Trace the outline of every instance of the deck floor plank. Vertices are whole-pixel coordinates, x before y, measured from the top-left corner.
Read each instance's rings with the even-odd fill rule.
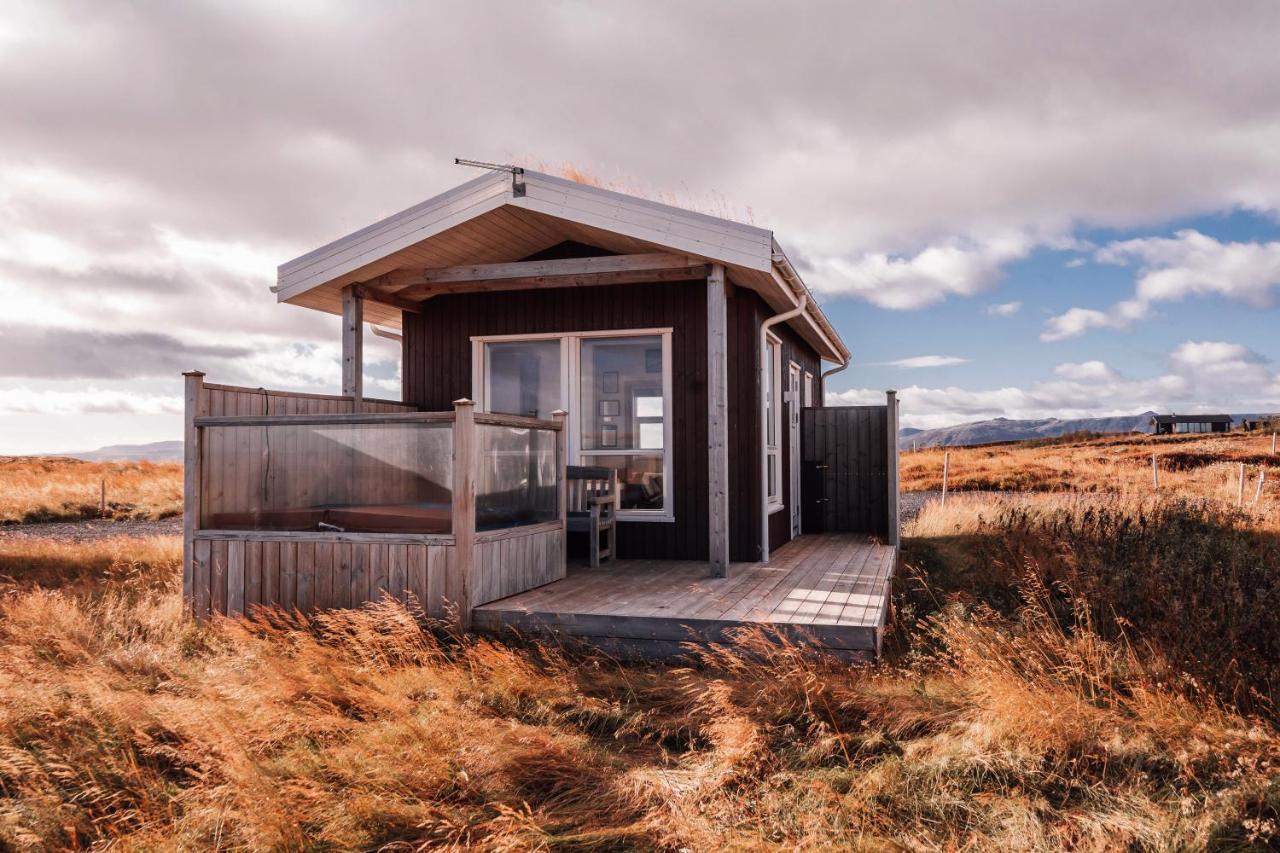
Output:
[[[725,628],[760,623],[812,637],[814,642],[836,650],[873,650],[882,627],[897,550],[856,534],[806,534],[775,551],[769,563],[734,563],[728,578],[712,578],[705,562],[613,559],[596,569],[572,567],[564,579],[475,608],[478,626],[487,629],[549,630],[586,637],[666,636],[687,629],[690,635],[719,636]]]

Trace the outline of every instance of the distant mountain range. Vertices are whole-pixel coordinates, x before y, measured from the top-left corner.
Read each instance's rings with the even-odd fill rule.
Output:
[[[112,461],[121,460],[163,462],[172,461],[183,461],[183,441],[162,441],[143,444],[126,444],[106,446],[96,450],[80,452],[67,452],[43,455],[66,457],[88,461]]]
[[[900,431],[900,443],[903,449],[943,446],[960,446],[1055,437],[1074,432],[1113,433],[1139,432],[1148,434],[1151,430],[1150,420],[1155,413],[1149,411],[1139,415],[1097,418],[1069,419],[1011,420],[1003,417],[928,430],[904,428]],[[1237,424],[1243,419],[1259,417],[1252,414],[1231,415]]]

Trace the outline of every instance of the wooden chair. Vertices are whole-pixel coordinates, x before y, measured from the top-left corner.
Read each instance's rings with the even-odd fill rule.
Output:
[[[567,466],[566,475],[568,483],[567,514],[567,530],[571,532],[587,532],[589,540],[590,567],[599,567],[602,558],[611,560],[614,556],[616,531],[616,511],[618,492],[617,470],[608,467]],[[602,547],[602,535],[607,532],[607,547]]]

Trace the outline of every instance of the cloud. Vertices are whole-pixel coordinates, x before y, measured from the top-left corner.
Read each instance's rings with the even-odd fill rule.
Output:
[[[817,292],[835,295],[856,295],[880,307],[895,309],[917,309],[939,302],[951,295],[971,296],[995,285],[1003,276],[1004,264],[1027,256],[1033,246],[1029,240],[1015,236],[993,239],[977,244],[952,243],[931,246],[910,257],[892,257],[883,253],[868,253],[849,261],[835,256],[810,261],[814,272],[807,279]]]
[[[1023,306],[1022,301],[1013,301],[1009,302],[987,305],[986,312],[989,316],[1005,317],[1011,317],[1017,315]]]
[[[1136,261],[1139,266],[1134,297],[1105,310],[1074,308],[1048,320],[1041,339],[1051,341],[1078,336],[1093,328],[1128,329],[1136,322],[1150,316],[1152,306],[1161,302],[1180,301],[1189,296],[1215,295],[1260,308],[1270,307],[1274,290],[1280,286],[1280,242],[1223,242],[1192,229],[1178,231],[1172,238],[1150,237],[1114,242],[1098,250],[1093,257],[1100,263],[1124,266]]]
[[[1066,419],[1118,415],[1134,415],[1148,410],[1185,412],[1200,411],[1270,411],[1280,408],[1280,376],[1271,372],[1262,356],[1236,343],[1186,341],[1168,354],[1168,372],[1145,378],[1127,378],[1101,361],[1059,364],[1051,377],[1023,387],[1008,386],[994,389],[972,389],[955,386],[936,388],[915,386],[899,389],[903,424],[924,429],[996,417],[1031,419],[1054,417]],[[883,391],[861,388],[827,395],[828,404],[872,404],[882,399]]]
[[[966,363],[968,359],[955,356],[925,355],[878,363],[880,364],[905,369],[914,369],[949,366]]]
[[[0,376],[49,379],[80,378],[124,379],[130,378],[175,377],[181,372],[203,364],[212,366],[249,356],[253,351],[246,347],[189,344],[169,335],[157,333],[116,333],[79,329],[65,329],[22,326],[0,326]]]
[[[1054,374],[1065,379],[1079,381],[1113,381],[1121,378],[1120,374],[1101,361],[1094,360],[1080,363],[1063,363],[1055,367]]]
[[[14,388],[0,388],[0,415],[29,414],[63,417],[67,416],[101,414],[129,414],[133,415],[182,414],[184,401],[179,397],[90,387],[82,390],[59,390],[18,387]]]

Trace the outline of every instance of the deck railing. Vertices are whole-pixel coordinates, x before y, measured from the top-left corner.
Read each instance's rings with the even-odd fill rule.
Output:
[[[475,412],[471,401],[457,400],[454,411],[425,413],[399,403],[206,385],[201,374],[187,375],[186,494],[184,589],[194,614],[242,614],[264,605],[304,611],[357,605],[388,594],[405,601],[416,598],[430,615],[442,616],[452,604],[465,624],[474,606],[564,577],[564,477],[563,414],[552,421]]]

